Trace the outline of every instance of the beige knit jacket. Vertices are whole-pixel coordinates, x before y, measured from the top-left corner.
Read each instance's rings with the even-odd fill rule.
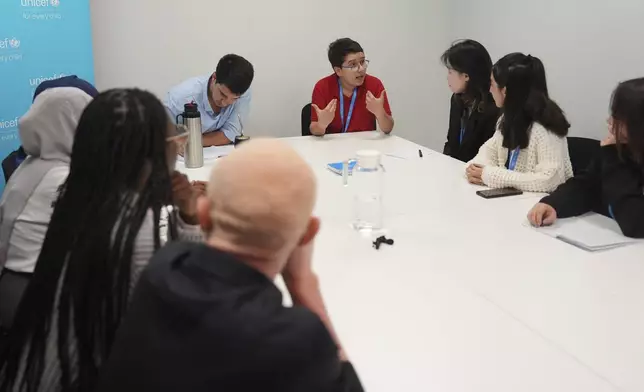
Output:
[[[561,184],[573,176],[572,167],[568,151],[567,138],[558,136],[544,128],[540,123],[534,123],[530,131],[529,143],[527,148],[520,150],[514,170],[509,170],[504,167],[508,156],[508,149],[503,146],[503,136],[497,124],[497,130],[490,140],[482,145],[476,157],[469,162],[484,166],[482,177],[483,183],[492,188],[512,187],[527,192],[552,192]]]

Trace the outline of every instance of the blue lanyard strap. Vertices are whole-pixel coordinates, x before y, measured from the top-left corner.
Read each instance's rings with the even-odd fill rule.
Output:
[[[515,169],[520,151],[520,147],[516,147],[515,149],[511,151],[510,156],[509,164],[508,165],[508,169],[512,171],[515,170]]]
[[[476,105],[476,100],[472,106],[472,107],[467,108],[461,117],[460,125],[460,129],[459,144],[462,145],[464,138],[467,125],[471,117],[473,112]]]
[[[465,131],[465,126],[466,125],[462,124],[460,130],[459,144],[461,144],[462,145],[464,137]]]
[[[347,132],[351,119],[357,96],[357,88],[354,89],[351,100],[346,122],[345,124],[344,117],[344,95],[341,83],[338,77],[339,94],[340,102],[340,114],[342,125],[342,132],[345,133]]]

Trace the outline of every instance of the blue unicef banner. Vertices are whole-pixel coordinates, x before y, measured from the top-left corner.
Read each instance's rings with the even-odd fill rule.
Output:
[[[74,74],[93,83],[93,62],[89,4],[89,0],[0,0],[0,161],[20,145],[18,133],[18,120],[28,109],[32,102],[33,94],[39,83],[43,81]],[[4,176],[0,174],[0,188],[4,188]]]

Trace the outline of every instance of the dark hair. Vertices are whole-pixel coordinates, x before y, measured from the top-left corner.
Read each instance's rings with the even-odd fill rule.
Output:
[[[166,153],[166,141],[169,119],[161,102],[151,93],[134,89],[118,89],[101,93],[89,104],[80,118],[71,155],[70,172],[60,191],[33,275],[23,298],[10,332],[8,346],[0,358],[1,390],[37,391],[47,365],[49,334],[57,329],[56,346],[60,362],[61,388],[66,391],[92,391],[99,368],[108,356],[117,329],[126,309],[130,292],[131,263],[137,235],[150,210],[154,219],[153,235],[155,248],[160,247],[159,223],[162,206],[169,204],[172,198],[171,182]],[[171,233],[176,236],[176,228],[171,225]],[[26,359],[24,371],[21,363]]]
[[[216,82],[223,85],[227,86],[233,94],[240,95],[244,94],[249,89],[254,77],[254,69],[251,63],[241,56],[234,54],[227,54],[220,59],[216,68]]]
[[[619,83],[613,93],[611,100],[611,114],[616,128],[615,132],[616,144],[618,149],[622,149],[622,143],[626,143],[635,161],[641,165],[644,164],[644,78],[638,78]],[[620,130],[626,129],[628,141],[620,141]]]
[[[329,61],[333,67],[341,67],[344,62],[345,57],[350,54],[365,52],[359,43],[349,38],[340,38],[330,44],[328,50],[328,57]]]
[[[492,69],[492,61],[488,52],[483,45],[476,41],[467,39],[456,42],[442,54],[441,59],[442,63],[448,68],[469,76],[469,80],[463,95],[464,101],[475,101],[480,102],[487,101],[489,96],[490,84],[490,77]]]
[[[499,88],[506,88],[506,96],[502,111],[503,115],[500,126],[503,137],[503,146],[510,149],[518,147],[522,149],[527,147],[529,142],[529,134],[533,123],[537,122],[551,132],[561,137],[567,136],[570,125],[560,107],[549,98],[544,67],[540,59],[520,53],[512,53],[503,57],[494,65],[492,73]]]

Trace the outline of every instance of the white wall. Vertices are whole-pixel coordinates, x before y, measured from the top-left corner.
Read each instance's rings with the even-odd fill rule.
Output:
[[[619,81],[644,76],[644,0],[545,0],[537,1],[515,0],[450,0],[449,37],[451,41],[460,38],[475,38],[487,47],[494,61],[508,53],[519,51],[541,58],[546,67],[549,87],[552,96],[565,110],[572,125],[570,135],[602,138],[606,133],[606,120],[611,92]]]
[[[397,134],[436,149],[441,148],[446,132],[449,97],[442,68],[438,59],[447,42],[447,2],[443,0],[328,0],[324,1],[300,0],[188,0],[91,0],[93,39],[95,55],[96,82],[99,89],[132,86],[148,89],[160,96],[170,87],[188,77],[213,72],[220,56],[232,52],[245,56],[254,64],[256,72],[250,120],[245,131],[251,135],[295,136],[300,134],[300,110],[309,101],[314,82],[332,72],[326,56],[327,45],[336,38],[348,36],[361,43],[371,61],[370,73],[381,78],[387,89],[394,114]]]

